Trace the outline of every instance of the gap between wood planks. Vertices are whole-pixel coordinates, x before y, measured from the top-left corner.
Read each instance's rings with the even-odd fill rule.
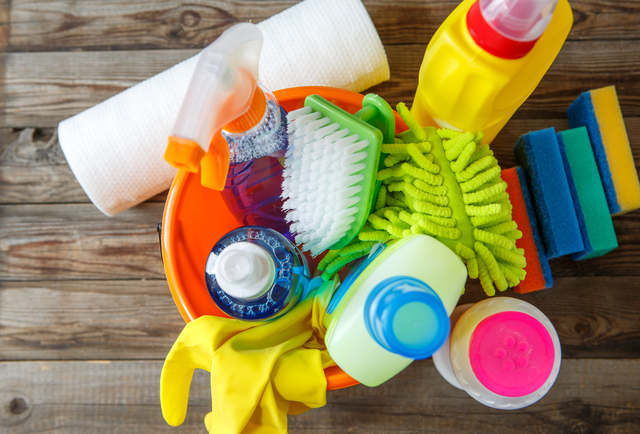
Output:
[[[288,417],[290,432],[411,432],[429,430],[440,432],[512,432],[513,428],[519,427],[518,432],[587,432],[600,431],[633,432],[640,422],[640,391],[630,379],[637,374],[638,360],[568,360],[564,359],[556,382],[547,395],[537,403],[522,410],[510,411],[493,410],[478,403],[465,393],[452,387],[438,374],[430,360],[415,362],[391,380],[375,388],[357,386],[327,393],[327,405],[300,415]],[[105,428],[140,433],[164,431],[203,430],[202,421],[211,404],[209,374],[203,371],[197,370],[191,386],[187,419],[180,429],[168,427],[161,417],[158,388],[162,361],[127,361],[45,362],[0,362],[0,401],[22,400],[24,404],[20,414],[7,412],[0,415],[0,427],[13,423],[11,433],[57,430],[86,433],[103,432]]]

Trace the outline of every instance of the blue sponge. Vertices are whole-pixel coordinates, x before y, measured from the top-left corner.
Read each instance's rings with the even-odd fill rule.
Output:
[[[546,288],[551,288],[553,284],[553,280],[551,271],[540,234],[533,204],[529,191],[525,173],[522,167],[517,167],[516,170],[521,188],[521,190],[531,228],[532,237],[533,237],[538,254],[538,259],[540,263],[540,267],[545,281]]]
[[[534,132],[531,132],[520,137],[514,147],[515,157],[519,164],[524,168],[534,201],[538,218],[547,255],[551,259],[570,254],[583,251],[584,246],[577,218],[554,128],[550,128]]]

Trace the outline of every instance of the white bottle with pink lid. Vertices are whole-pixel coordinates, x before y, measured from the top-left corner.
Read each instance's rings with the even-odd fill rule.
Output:
[[[561,349],[557,333],[548,318],[536,307],[519,299],[504,297],[497,297],[477,303],[458,306],[451,315],[452,331],[446,342],[432,357],[438,371],[450,384],[465,391],[482,404],[497,409],[519,409],[535,403],[545,395],[554,383],[560,369]]]

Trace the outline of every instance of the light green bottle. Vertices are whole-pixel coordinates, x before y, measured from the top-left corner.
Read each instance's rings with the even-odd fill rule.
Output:
[[[396,375],[414,360],[430,357],[446,340],[450,327],[449,316],[457,304],[467,278],[467,269],[458,256],[438,240],[425,235],[411,235],[400,240],[392,241],[373,252],[371,256],[347,277],[334,296],[328,308],[323,321],[327,329],[325,342],[332,358],[348,375],[363,384],[371,387],[379,385]]]

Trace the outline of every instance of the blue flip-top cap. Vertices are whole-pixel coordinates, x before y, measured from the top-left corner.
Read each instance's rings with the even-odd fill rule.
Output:
[[[432,288],[423,281],[407,276],[395,276],[379,283],[368,296],[363,311],[366,328],[372,338],[387,350],[405,357],[415,359],[424,359],[429,357],[443,345],[448,335],[450,327],[450,322],[442,301]]]

